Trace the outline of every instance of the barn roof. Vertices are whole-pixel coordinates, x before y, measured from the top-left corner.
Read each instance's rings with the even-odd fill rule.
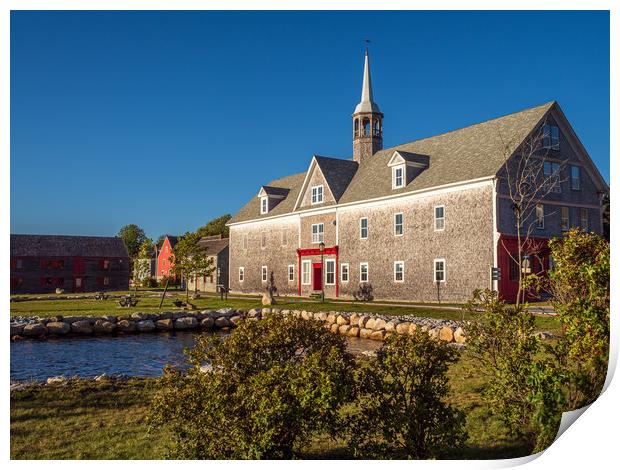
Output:
[[[198,244],[204,249],[207,256],[214,256],[218,254],[223,250],[229,245],[229,238],[221,238],[217,236],[206,236],[208,237],[203,237],[199,240]]]
[[[121,238],[115,237],[85,236],[51,235],[11,234],[11,245],[10,249],[11,257],[29,256],[36,257],[70,257],[74,256],[95,257],[119,257],[124,258],[128,257],[128,252]]]

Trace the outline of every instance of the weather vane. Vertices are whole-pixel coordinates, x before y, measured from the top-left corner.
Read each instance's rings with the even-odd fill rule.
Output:
[[[369,39],[365,39],[364,41],[365,43],[365,47],[366,51],[368,51],[368,47],[371,41]]]

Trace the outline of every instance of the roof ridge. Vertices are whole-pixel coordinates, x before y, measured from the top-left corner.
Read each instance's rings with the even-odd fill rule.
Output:
[[[551,107],[552,105],[557,103],[557,100],[554,100],[541,104],[522,109],[522,110],[487,119],[482,121],[448,131],[441,133],[432,135],[409,141],[386,148],[380,151],[397,150],[398,147],[433,138],[442,136],[476,126],[501,119],[509,116],[518,114],[522,113],[539,108],[547,107]]]

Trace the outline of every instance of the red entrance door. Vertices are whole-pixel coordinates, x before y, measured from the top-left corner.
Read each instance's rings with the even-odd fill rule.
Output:
[[[313,290],[317,291],[322,290],[322,267],[321,263],[314,263],[313,266]]]

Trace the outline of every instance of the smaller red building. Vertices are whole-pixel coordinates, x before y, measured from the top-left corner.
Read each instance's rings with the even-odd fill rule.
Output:
[[[174,265],[174,248],[178,241],[178,237],[167,235],[162,243],[161,247],[158,248],[157,257],[157,262],[156,277],[158,281],[165,277],[170,277],[172,274],[171,270]]]

